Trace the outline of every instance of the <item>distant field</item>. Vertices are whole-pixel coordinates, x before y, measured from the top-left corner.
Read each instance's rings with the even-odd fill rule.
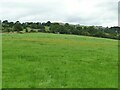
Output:
[[[107,39],[103,39],[91,37],[78,36],[72,35],[47,34],[41,33],[30,33],[28,34],[3,34],[3,47],[2,51],[3,55],[3,88],[46,88],[44,87],[51,88],[104,88],[117,88],[118,76],[117,68],[118,54],[118,42],[117,40]]]

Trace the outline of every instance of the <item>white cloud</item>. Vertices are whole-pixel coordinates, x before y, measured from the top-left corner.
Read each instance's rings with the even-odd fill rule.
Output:
[[[23,22],[26,21],[41,21],[41,22],[50,20],[51,21],[56,21],[73,23],[87,25],[95,25],[112,26],[117,26],[118,20],[118,15],[117,11],[118,4],[118,0],[0,0],[0,18],[3,20],[7,19],[11,21],[15,21],[18,20]]]

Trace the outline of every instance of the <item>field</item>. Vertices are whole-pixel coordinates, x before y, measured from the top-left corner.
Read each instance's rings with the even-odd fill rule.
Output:
[[[0,89],[2,89],[2,34],[0,32]]]
[[[2,51],[3,61],[3,88],[57,88],[108,88],[117,88],[118,83],[118,66],[118,42],[117,40],[107,39],[103,39],[99,38],[89,37],[70,35],[51,34],[39,33],[31,33],[27,34],[3,34],[2,41],[3,39],[3,44],[2,42],[3,47]]]

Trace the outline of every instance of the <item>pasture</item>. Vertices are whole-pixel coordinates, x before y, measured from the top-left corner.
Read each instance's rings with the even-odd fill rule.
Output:
[[[3,34],[2,37],[2,68],[3,72],[2,83],[3,83],[2,87],[5,88],[117,88],[118,82],[118,49],[118,41],[116,40],[99,38],[83,36],[71,35],[50,34],[42,33],[28,33],[26,34]]]

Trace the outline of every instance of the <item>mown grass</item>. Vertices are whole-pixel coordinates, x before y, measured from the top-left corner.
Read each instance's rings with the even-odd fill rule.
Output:
[[[3,88],[57,88],[109,88],[116,88],[118,84],[117,85],[118,79],[118,64],[118,42],[117,40],[105,39],[90,37],[79,36],[71,35],[61,35],[53,34],[35,33],[32,33],[28,34],[3,34],[3,47],[2,51],[3,55]]]

